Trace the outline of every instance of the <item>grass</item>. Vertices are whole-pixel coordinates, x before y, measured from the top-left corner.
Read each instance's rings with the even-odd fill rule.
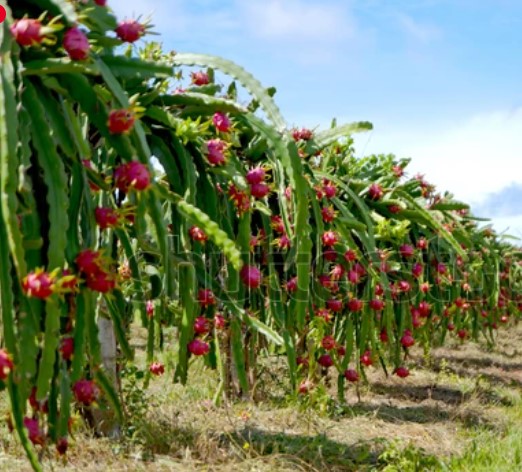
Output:
[[[124,440],[116,441],[96,438],[77,420],[67,464],[58,462],[53,451],[44,451],[42,455],[48,469],[71,471],[81,469],[86,472],[103,471],[357,471],[522,471],[522,390],[522,324],[509,331],[504,331],[498,348],[490,350],[478,344],[454,345],[433,350],[430,369],[424,368],[420,351],[415,359],[419,365],[408,379],[387,378],[377,369],[369,371],[370,385],[360,387],[360,402],[353,386],[348,389],[346,406],[329,400],[325,390],[314,395],[314,409],[293,398],[284,396],[284,372],[276,376],[265,375],[259,387],[266,401],[258,403],[238,403],[216,407],[211,401],[217,378],[198,361],[194,364],[189,385],[184,387],[172,383],[174,360],[170,350],[160,355],[167,368],[165,375],[153,380],[147,393],[141,390],[138,369],[128,369],[122,373],[129,407],[135,411],[135,420],[127,427]],[[3,424],[0,428],[0,470],[29,471],[18,442]],[[135,345],[143,345],[143,335],[138,328],[134,333]],[[0,404],[0,415],[6,415],[7,406],[3,397]]]
[[[516,406],[510,409],[509,420],[507,427],[500,431],[500,436],[498,431],[479,429],[470,433],[471,442],[461,457],[452,458],[449,462],[449,470],[457,470],[465,472],[486,472],[493,471],[500,472],[517,471],[522,470],[522,404],[519,402]]]

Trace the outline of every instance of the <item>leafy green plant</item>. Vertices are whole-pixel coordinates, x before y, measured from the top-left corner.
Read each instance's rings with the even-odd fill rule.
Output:
[[[404,472],[429,471],[444,470],[444,465],[437,457],[427,454],[422,450],[410,444],[405,447],[397,443],[392,443],[378,456],[379,470],[390,472]]]

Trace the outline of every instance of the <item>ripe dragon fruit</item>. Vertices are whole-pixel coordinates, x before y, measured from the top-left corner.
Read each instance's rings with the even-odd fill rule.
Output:
[[[163,374],[164,374],[165,370],[164,366],[162,363],[158,362],[153,362],[149,367],[149,371],[154,375],[159,376]]]
[[[7,377],[9,373],[13,370],[13,362],[10,354],[4,349],[0,349],[0,380],[4,381]]]
[[[201,307],[204,308],[211,306],[216,304],[216,300],[214,294],[211,289],[200,289],[198,292],[198,301]]]
[[[225,164],[226,159],[225,158],[224,152],[226,148],[226,143],[219,139],[212,139],[207,142],[207,159],[210,164],[217,166]]]
[[[66,337],[61,340],[61,341],[59,350],[64,360],[68,361],[72,359],[74,352],[74,339],[71,337]]]
[[[97,207],[95,210],[95,218],[96,222],[100,227],[101,231],[108,228],[114,228],[118,225],[119,221],[119,217],[118,213],[115,209],[108,207]]]
[[[407,367],[403,366],[398,366],[394,371],[394,372],[397,376],[401,378],[405,378],[409,376],[409,370]]]
[[[262,275],[260,270],[256,266],[244,265],[240,272],[240,277],[242,282],[248,287],[254,289],[258,288],[261,284],[262,280]]]
[[[17,20],[11,25],[10,30],[16,42],[21,46],[32,46],[40,44],[44,38],[42,34],[42,26],[39,20],[24,18],[23,19]]]
[[[197,71],[199,72],[195,72],[191,73],[191,81],[193,85],[199,86],[206,85],[210,83],[210,80],[208,74],[203,71]]]
[[[261,183],[265,180],[266,176],[266,172],[262,167],[258,166],[251,169],[247,172],[245,177],[249,185],[253,185]]]
[[[22,280],[22,289],[27,296],[42,299],[46,299],[54,293],[54,277],[41,269],[38,269],[30,273]]]
[[[115,31],[119,39],[125,42],[132,43],[140,39],[145,33],[145,26],[134,19],[121,21]]]
[[[134,125],[135,121],[135,113],[130,109],[124,108],[122,109],[115,109],[110,111],[108,119],[107,125],[111,134],[125,134],[129,133],[132,129]]]
[[[209,344],[205,342],[198,339],[195,339],[188,343],[188,349],[190,353],[196,356],[202,356],[208,354],[210,350]]]
[[[346,369],[344,373],[344,377],[350,382],[354,383],[359,381],[359,375],[357,371],[355,369],[349,368],[350,369]]]
[[[84,60],[89,57],[90,49],[90,45],[87,36],[78,27],[73,27],[66,32],[64,36],[63,42],[63,46],[69,56],[73,60]]]
[[[73,392],[75,397],[78,402],[86,406],[88,406],[95,402],[99,396],[100,392],[93,380],[81,379],[74,384],[73,388]]]
[[[223,132],[229,132],[231,129],[231,123],[229,118],[227,115],[220,112],[216,112],[213,116],[212,121],[213,124],[218,131]]]
[[[116,187],[123,192],[128,192],[131,188],[140,191],[146,190],[151,185],[151,178],[150,173],[146,165],[136,161],[131,161],[116,168],[114,172],[114,179]]]
[[[332,335],[327,335],[326,337],[325,335],[321,341],[321,345],[324,349],[328,351],[334,349],[336,345],[336,342]]]

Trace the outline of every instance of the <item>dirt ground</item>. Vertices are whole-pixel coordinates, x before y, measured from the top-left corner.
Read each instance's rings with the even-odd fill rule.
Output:
[[[211,400],[216,381],[214,374],[197,363],[187,388],[172,384],[172,354],[167,352],[161,357],[168,370],[164,376],[154,379],[147,394],[129,385],[127,395],[139,419],[128,430],[124,442],[93,438],[78,422],[67,463],[56,461],[53,450],[42,453],[47,469],[91,472],[98,471],[263,471],[442,470],[436,459],[445,460],[465,454],[478,432],[499,436],[513,426],[513,413],[522,406],[522,323],[510,329],[499,331],[497,347],[488,350],[485,345],[452,341],[447,346],[432,350],[430,367],[425,367],[421,351],[414,351],[413,360],[417,365],[408,379],[386,378],[381,370],[369,369],[369,385],[360,385],[358,394],[351,385],[347,392],[347,406],[340,406],[326,399],[311,409],[283,396],[277,377],[265,381],[266,401],[258,404],[244,403],[215,407]],[[0,470],[19,471],[30,470],[14,437],[3,424],[0,428]],[[4,399],[1,408],[7,410]]]

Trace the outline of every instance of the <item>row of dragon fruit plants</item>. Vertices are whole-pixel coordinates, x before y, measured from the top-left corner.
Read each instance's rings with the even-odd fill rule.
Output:
[[[521,252],[470,214],[468,206],[437,190],[421,176],[407,177],[407,160],[384,155],[355,159],[351,134],[372,129],[369,122],[358,122],[321,131],[289,128],[273,100],[274,89],[265,89],[252,75],[230,61],[212,56],[162,52],[159,44],[134,45],[149,29],[135,19],[117,22],[106,1],[8,1],[7,20],[0,31],[2,62],[0,96],[0,285],[3,343],[0,353],[0,386],[9,392],[12,422],[35,471],[42,469],[34,448],[54,443],[60,455],[67,451],[72,406],[85,411],[105,403],[121,424],[133,416],[119,398],[119,383],[106,368],[100,319],[109,318],[125,362],[134,361],[129,325],[136,319],[148,330],[146,383],[166,370],[159,361],[164,329],[175,326],[177,335],[174,381],[186,383],[191,359],[201,357],[207,366],[220,372],[215,400],[249,396],[260,366],[270,355],[286,358],[288,392],[306,397],[329,376],[336,376],[339,401],[344,401],[346,383],[357,383],[369,368],[379,367],[401,379],[410,375],[409,349],[418,344],[426,350],[452,336],[463,341],[483,337],[490,343],[502,340],[501,324],[509,328],[521,309]],[[214,70],[229,78],[226,86],[216,80]],[[249,94],[250,101],[240,100],[238,94]]]

